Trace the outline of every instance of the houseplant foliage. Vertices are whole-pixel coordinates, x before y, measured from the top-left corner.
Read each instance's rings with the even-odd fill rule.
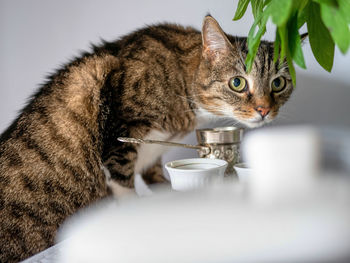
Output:
[[[270,18],[276,26],[276,30],[274,50],[274,62],[280,58],[286,58],[294,84],[295,82],[295,71],[293,61],[302,68],[306,68],[305,62],[301,46],[301,38],[299,34],[299,30],[306,22],[311,47],[313,54],[320,65],[326,70],[330,72],[333,64],[335,44],[344,55],[348,51],[350,44],[350,0],[240,0],[237,7],[233,20],[238,20],[243,16],[250,2],[254,18],[254,22],[248,34],[248,54],[246,60],[247,70],[250,71],[262,36],[266,31],[266,23]]]

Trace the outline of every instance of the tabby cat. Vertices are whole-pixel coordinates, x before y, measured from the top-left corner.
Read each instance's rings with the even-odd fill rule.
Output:
[[[262,41],[251,72],[247,74],[244,62],[247,52],[246,39],[226,35],[215,20],[209,15],[204,18],[202,31],[169,24],[149,26],[125,36],[114,42],[105,42],[100,46],[93,46],[93,52],[84,54],[53,74],[50,78],[31,99],[18,117],[0,137],[0,262],[15,262],[32,255],[52,245],[58,228],[65,219],[79,209],[107,196],[112,192],[134,187],[135,177],[142,177],[147,184],[166,182],[162,174],[160,158],[162,147],[154,146],[143,146],[118,142],[118,136],[154,139],[175,140],[194,130],[203,115],[231,118],[249,127],[261,126],[275,118],[281,105],[287,101],[293,90],[291,79],[287,66],[282,63],[273,64],[273,43]]]

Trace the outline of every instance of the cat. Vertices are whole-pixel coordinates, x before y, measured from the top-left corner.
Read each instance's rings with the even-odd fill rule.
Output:
[[[289,98],[294,88],[286,63],[273,62],[273,43],[262,40],[251,73],[246,73],[245,58],[247,54],[247,38],[226,35],[214,18],[209,15],[204,18],[201,32],[190,27],[168,24],[149,26],[129,34],[114,42],[104,42],[99,46],[93,46],[92,52],[83,54],[57,71],[33,96],[14,122],[0,137],[0,262],[15,262],[26,258],[52,245],[58,228],[65,219],[82,208],[123,189],[133,189],[135,177],[142,178],[148,184],[168,182],[163,176],[160,157],[163,147],[139,145],[118,142],[117,137],[129,137],[168,140],[178,139],[194,130],[202,116],[227,117],[249,127],[258,127],[273,120],[281,107]],[[105,171],[110,176],[106,180]]]

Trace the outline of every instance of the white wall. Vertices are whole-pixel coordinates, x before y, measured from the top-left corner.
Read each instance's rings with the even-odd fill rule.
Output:
[[[209,12],[217,19],[226,32],[236,35],[246,36],[252,22],[252,16],[249,11],[241,21],[233,22],[232,18],[238,1],[226,0],[215,1],[211,0],[154,0],[143,1],[131,0],[126,1],[116,0],[62,0],[56,1],[34,0],[27,1],[21,0],[0,0],[0,133],[4,130],[15,117],[17,112],[24,104],[29,95],[44,81],[45,76],[79,53],[79,50],[89,50],[89,43],[98,43],[100,39],[112,40],[146,24],[150,24],[165,21],[194,26],[199,29],[204,16]],[[296,123],[310,123],[326,125],[339,125],[350,126],[350,119],[348,111],[348,105],[350,98],[350,53],[346,56],[342,56],[336,49],[335,64],[331,75],[319,67],[313,58],[308,43],[304,47],[308,71],[299,70],[297,86],[292,99],[284,108],[280,118],[275,124]],[[274,35],[274,29],[269,25],[267,34],[265,38],[272,39]],[[194,137],[192,133],[185,141],[194,142]],[[193,151],[185,153],[193,156]]]

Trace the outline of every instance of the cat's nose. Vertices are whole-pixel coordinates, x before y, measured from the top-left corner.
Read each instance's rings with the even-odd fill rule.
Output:
[[[270,111],[270,108],[268,107],[259,106],[254,109],[260,114],[263,119],[267,116]]]

